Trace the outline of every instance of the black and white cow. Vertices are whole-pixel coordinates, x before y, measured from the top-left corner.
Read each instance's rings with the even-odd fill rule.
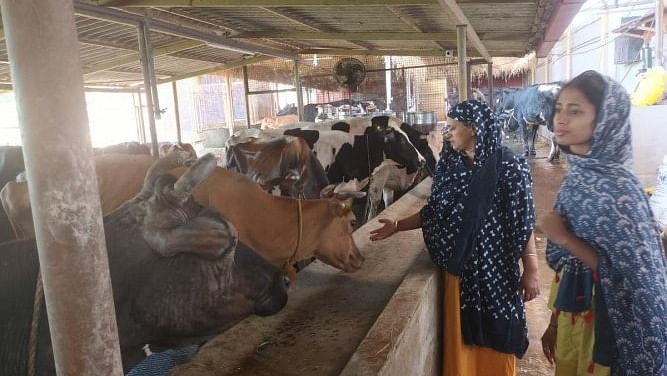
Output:
[[[311,148],[325,170],[329,182],[336,184],[355,180],[359,182],[369,181],[368,199],[369,205],[367,219],[373,218],[378,210],[380,201],[385,196],[385,206],[390,205],[395,190],[405,190],[413,184],[422,166],[426,163],[435,165],[435,160],[423,134],[412,134],[413,129],[408,129],[414,140],[422,146],[429,158],[425,158],[412,141],[408,133],[402,129],[400,119],[385,117],[372,118],[352,118],[345,121],[314,123],[301,122],[285,128],[259,131],[249,130],[235,135],[232,139],[235,143],[245,137],[272,138],[287,136],[294,136],[304,139]]]
[[[506,130],[519,129],[522,135],[524,152],[525,156],[536,156],[535,141],[539,127],[544,124],[550,132],[553,132],[553,124],[552,124],[553,112],[556,97],[561,87],[560,83],[534,85],[512,92],[509,91],[503,95],[501,99],[502,103],[496,103],[496,105],[505,116]],[[551,148],[548,159],[551,161],[559,158],[559,150],[554,141],[552,135],[551,140]],[[513,126],[516,121],[516,128]]]

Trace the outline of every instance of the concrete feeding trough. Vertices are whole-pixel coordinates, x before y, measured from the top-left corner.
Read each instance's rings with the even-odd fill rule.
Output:
[[[412,214],[423,205],[430,192],[430,178],[406,194],[378,217],[358,229],[353,236],[366,260],[361,270],[353,274],[346,274],[317,261],[298,274],[297,282],[290,287],[288,304],[282,311],[271,317],[249,317],[224,333],[209,341],[189,363],[174,370],[172,375],[251,375],[256,376],[297,375],[435,375],[439,373],[440,355],[439,339],[442,289],[439,270],[430,262],[420,230],[398,233],[388,240],[371,243],[368,239],[370,231],[379,226],[378,218],[396,218]]]

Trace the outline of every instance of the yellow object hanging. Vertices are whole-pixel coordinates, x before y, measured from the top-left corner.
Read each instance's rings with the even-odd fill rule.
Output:
[[[666,87],[667,87],[667,74],[662,67],[649,68],[646,72],[641,74],[639,81],[634,91],[633,90],[631,101],[633,106],[643,107],[652,105],[661,100]]]

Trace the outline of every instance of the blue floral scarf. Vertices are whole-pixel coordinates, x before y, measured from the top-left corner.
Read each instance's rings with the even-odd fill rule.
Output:
[[[609,363],[613,375],[667,375],[667,278],[666,263],[659,235],[659,231],[639,182],[630,169],[632,153],[631,144],[631,130],[629,122],[630,102],[626,91],[615,81],[605,77],[606,85],[603,103],[597,115],[597,124],[593,134],[589,153],[584,156],[568,154],[569,169],[557,197],[555,208],[565,219],[570,230],[598,252],[598,267],[599,281],[596,296],[596,346],[594,360],[602,364]],[[547,261],[552,269],[563,272],[556,302],[556,309],[578,313],[590,308],[593,282],[591,270],[564,249],[549,242],[547,246]]]

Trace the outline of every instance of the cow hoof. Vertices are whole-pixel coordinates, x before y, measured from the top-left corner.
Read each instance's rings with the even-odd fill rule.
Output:
[[[530,152],[530,156],[534,157],[536,156],[536,152],[535,150],[531,150]]]
[[[529,151],[524,151],[524,156],[527,157],[530,155]]]

